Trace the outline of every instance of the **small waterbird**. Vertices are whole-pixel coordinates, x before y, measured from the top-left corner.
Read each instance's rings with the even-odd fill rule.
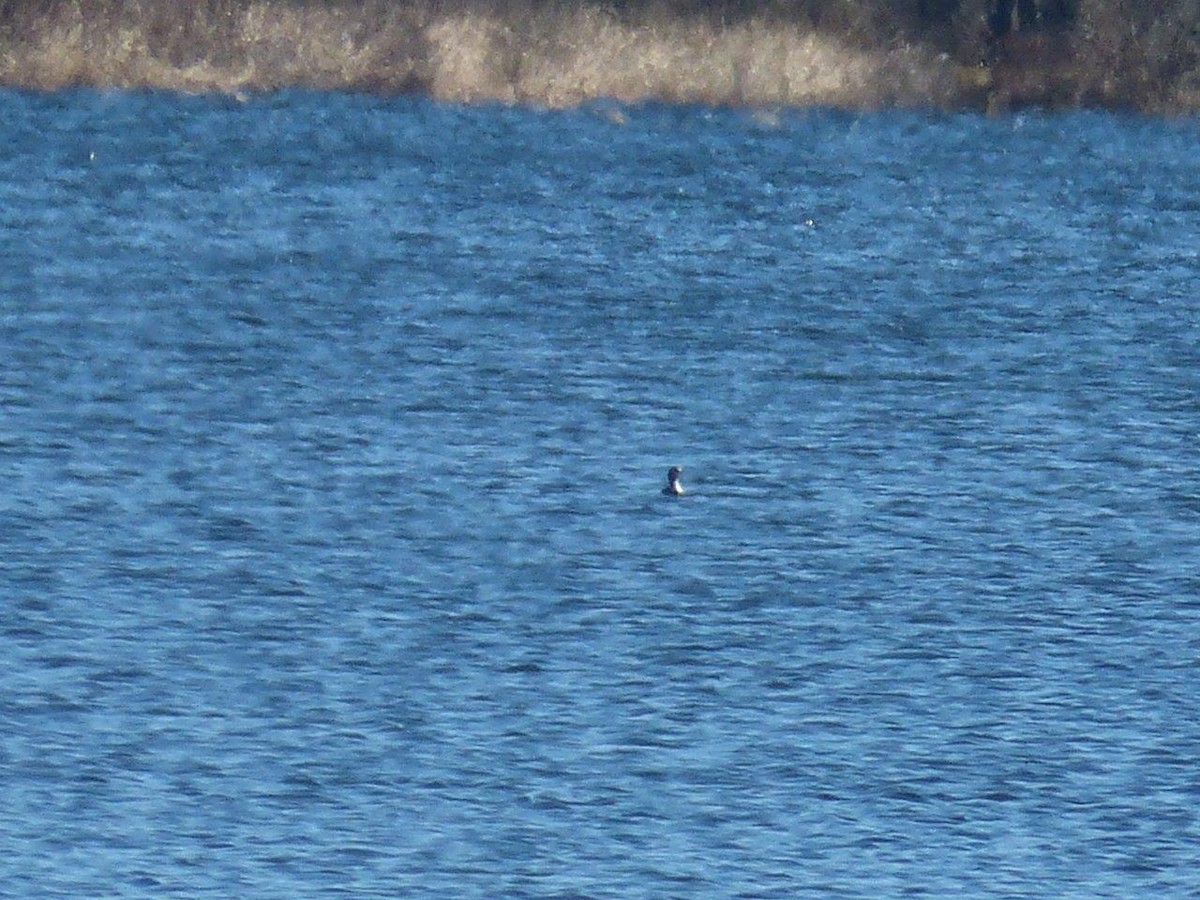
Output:
[[[667,486],[663,488],[662,493],[668,496],[676,496],[684,494],[684,489],[679,480],[682,472],[682,467],[673,467],[668,471],[667,478]]]

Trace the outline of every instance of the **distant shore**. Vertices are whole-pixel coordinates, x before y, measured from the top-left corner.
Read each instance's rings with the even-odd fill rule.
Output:
[[[294,88],[424,94],[440,100],[567,107],[602,98],[744,106],[822,106],[864,109],[898,106],[985,110],[994,114],[1031,106],[1053,108],[1098,107],[1180,115],[1200,110],[1200,8],[1183,0],[1154,4],[1156,12],[1116,12],[1103,0],[1078,0],[1068,21],[989,34],[989,0],[913,0],[913,4],[802,2],[703,4],[700,0],[600,3],[583,0],[412,0],[403,3],[384,0],[206,0],[185,6],[162,0],[48,0],[37,5],[0,0],[0,85],[39,90],[90,87],[236,93]]]

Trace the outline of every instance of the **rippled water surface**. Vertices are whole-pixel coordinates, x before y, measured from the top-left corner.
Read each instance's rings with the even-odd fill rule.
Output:
[[[150,94],[2,94],[0,312],[0,893],[13,897],[880,897],[884,896],[1189,897],[1200,895],[1200,300],[1198,123],[1084,115],[1005,118],[723,112],[655,107],[546,112],[294,93],[237,102]],[[669,465],[684,465],[684,498],[659,495]]]

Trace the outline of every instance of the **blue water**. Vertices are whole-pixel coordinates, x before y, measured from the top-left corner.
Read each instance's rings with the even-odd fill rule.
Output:
[[[555,112],[294,93],[238,101],[154,94],[0,94],[0,352],[0,895],[7,897],[849,898],[914,897],[1200,897],[1200,250],[1200,123],[1086,114],[1003,117],[600,108]],[[659,495],[671,464],[684,465],[684,498]]]

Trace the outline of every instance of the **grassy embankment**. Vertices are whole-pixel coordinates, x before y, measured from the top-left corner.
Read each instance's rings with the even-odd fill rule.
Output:
[[[1071,22],[989,44],[981,38],[989,0],[772,0],[735,0],[720,6],[698,0],[356,0],[206,0],[182,5],[171,0],[0,0],[0,83],[40,90],[84,85],[233,93],[289,87],[425,93],[443,100],[567,106],[598,98],[763,106],[781,105],[986,107],[996,111],[1028,105],[1059,107],[1093,105],[1167,112],[1200,111],[1200,0],[1135,3],[1130,0],[1078,0]]]

